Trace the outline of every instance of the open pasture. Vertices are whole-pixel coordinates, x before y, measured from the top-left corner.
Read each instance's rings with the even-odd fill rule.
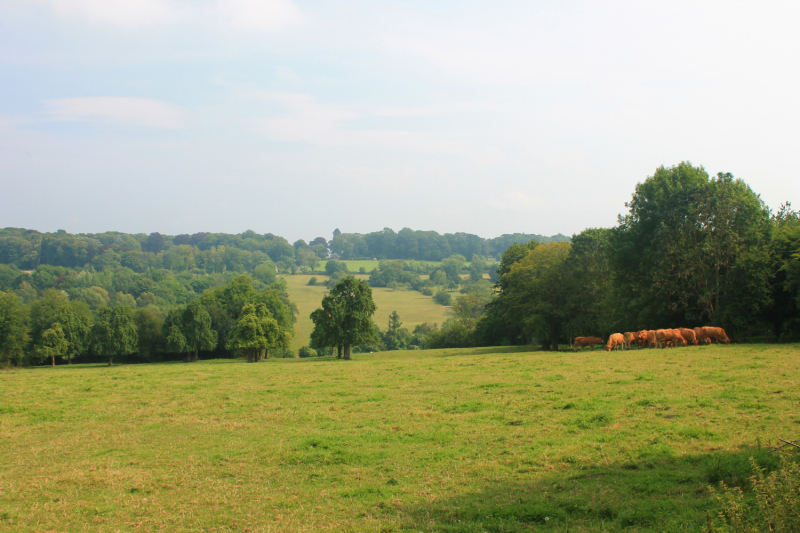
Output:
[[[373,298],[377,308],[373,320],[382,329],[386,329],[389,317],[392,311],[397,311],[404,326],[413,331],[414,326],[427,322],[441,324],[449,317],[449,310],[435,302],[430,296],[425,296],[416,291],[401,289],[395,290],[388,288],[372,288]],[[298,306],[298,315],[291,349],[296,350],[303,346],[308,345],[313,325],[309,314],[320,306],[322,299],[328,292],[324,284],[328,280],[328,276],[316,275],[319,285],[307,286],[311,275],[285,276],[290,298]],[[366,275],[355,275],[360,279],[367,279]]]
[[[712,502],[706,487],[722,479],[738,484],[749,474],[748,457],[776,461],[757,448],[760,440],[799,436],[798,347],[757,345],[615,352],[551,353],[512,348],[455,349],[358,355],[350,362],[332,359],[274,360],[256,364],[227,360],[148,365],[39,368],[0,372],[0,531],[329,531],[344,532],[447,531],[698,531]]]
[[[342,260],[347,266],[348,270],[352,273],[358,273],[360,268],[364,268],[367,274],[373,269],[377,269],[379,265],[379,261],[365,260]],[[322,260],[317,263],[315,270],[322,272],[324,272],[328,260]]]

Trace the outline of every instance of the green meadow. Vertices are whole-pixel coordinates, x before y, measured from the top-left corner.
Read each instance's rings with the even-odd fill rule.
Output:
[[[749,474],[749,456],[768,466],[778,461],[763,448],[777,437],[796,438],[800,431],[799,348],[795,345],[736,345],[619,352],[547,353],[522,347],[458,349],[357,354],[352,362],[328,358],[271,360],[251,365],[238,360],[118,366],[80,365],[0,371],[0,530],[26,532],[61,531],[334,531],[339,532],[698,531],[714,503],[707,487],[721,480],[739,486]]]
[[[377,308],[373,320],[382,329],[386,329],[389,317],[393,311],[397,311],[405,327],[412,331],[415,326],[425,322],[442,324],[449,316],[449,310],[435,302],[430,296],[424,296],[419,292],[406,289],[372,288],[373,299]],[[315,275],[318,281],[317,285],[309,286],[308,281],[313,275],[284,276],[290,298],[298,306],[298,314],[291,348],[295,350],[308,345],[313,324],[310,318],[311,312],[320,307],[321,301],[328,291],[324,285],[329,277],[322,275]],[[355,275],[360,279],[367,279],[367,275]]]

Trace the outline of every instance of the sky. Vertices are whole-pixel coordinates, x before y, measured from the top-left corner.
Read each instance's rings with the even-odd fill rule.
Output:
[[[512,1],[92,0],[0,0],[0,226],[81,232],[179,233],[253,231],[309,240],[334,231],[366,233],[387,227],[474,233],[487,238],[505,233],[574,234],[588,227],[613,227],[635,188],[658,168],[688,160],[714,174],[727,171],[746,181],[774,211],[785,201],[800,203],[797,157],[800,137],[800,1]]]

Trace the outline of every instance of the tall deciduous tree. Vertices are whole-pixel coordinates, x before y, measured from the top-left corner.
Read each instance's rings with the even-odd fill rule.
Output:
[[[182,329],[186,344],[186,349],[192,354],[191,358],[196,361],[198,356],[198,351],[212,350],[216,347],[218,339],[217,332],[212,329],[211,317],[207,311],[203,308],[202,303],[198,300],[193,300],[186,308],[182,315]]]
[[[65,337],[60,324],[57,322],[51,325],[51,327],[44,331],[41,336],[40,341],[34,348],[37,355],[43,360],[50,359],[52,367],[55,367],[55,357],[65,357],[69,349],[69,343]]]
[[[135,353],[138,347],[138,334],[133,316],[133,309],[125,306],[112,308],[108,307],[101,309],[98,319],[92,327],[92,339],[95,352],[99,355],[109,358],[109,366],[113,365],[113,357],[129,355]]]
[[[559,340],[568,315],[570,288],[565,272],[564,264],[570,252],[571,247],[570,243],[548,243],[537,246],[522,259],[511,266],[508,272],[501,277],[506,286],[504,293],[511,319],[520,323],[523,331],[541,340],[544,347],[557,349]]]
[[[25,354],[25,347],[29,339],[28,334],[28,318],[27,311],[20,303],[16,295],[0,291],[0,364],[4,365],[10,363],[16,366],[23,365]]]
[[[368,343],[376,340],[371,318],[376,309],[372,296],[372,292],[367,282],[348,276],[339,281],[322,301],[322,308],[312,313],[311,317],[315,324],[315,332],[319,326],[320,331],[316,333],[312,332],[312,339],[326,339],[325,345],[336,346],[343,346],[343,359],[350,359],[351,346]]]
[[[722,172],[711,180],[703,168],[685,162],[671,168],[659,167],[653,176],[638,185],[629,206],[631,211],[623,217],[611,240],[612,250],[610,257],[615,274],[615,287],[619,290],[617,300],[624,298],[628,305],[627,323],[639,327],[654,327],[659,323],[705,322],[735,328],[743,326],[769,303],[769,258],[766,251],[771,229],[769,211],[760,198],[744,182]]]
[[[87,350],[89,335],[91,328],[91,312],[87,304],[81,301],[71,302],[61,309],[56,319],[60,325],[68,345],[66,353],[68,364],[71,364],[73,358],[81,355]]]
[[[263,304],[254,305],[249,303],[244,305],[240,316],[232,330],[228,343],[227,348],[231,350],[245,354],[248,362],[255,362],[260,359],[262,353],[268,354],[269,348],[288,345],[289,336],[270,315],[267,307]]]

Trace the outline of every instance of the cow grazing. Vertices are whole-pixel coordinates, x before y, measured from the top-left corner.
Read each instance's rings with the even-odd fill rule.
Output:
[[[625,339],[623,335],[619,333],[613,333],[609,338],[609,340],[606,346],[606,351],[610,351],[613,349],[623,349],[625,345]]]
[[[637,340],[637,334],[632,332],[626,332],[623,334],[624,340],[624,345],[626,349],[631,349],[631,344]]]
[[[649,330],[646,332],[647,338],[646,336],[648,346],[651,348],[655,348],[658,347],[658,343],[656,333],[657,332],[653,330]]]
[[[678,328],[682,336],[686,342],[695,345],[699,344],[697,339],[696,335],[693,329],[683,328]]]
[[[716,327],[702,327],[709,341],[712,339],[717,341],[719,343],[730,344],[730,340],[726,333],[722,328]]]
[[[585,346],[589,346],[592,351],[594,346],[598,344],[602,344],[604,342],[603,339],[596,337],[577,337],[574,339],[573,348],[575,352],[580,348],[582,352],[582,349]]]
[[[639,348],[646,347],[648,346],[648,342],[647,338],[648,332],[647,330],[642,330],[638,332],[637,333],[637,344]]]
[[[671,340],[672,336],[670,330],[663,329],[655,330],[656,347],[665,347],[667,342],[667,341]]]
[[[682,335],[680,329],[669,329],[670,335],[670,340],[672,341],[672,345],[677,347],[681,343],[685,348],[687,345],[687,341]]]
[[[706,332],[704,327],[696,327],[692,329],[695,333],[698,343],[708,344],[712,343]]]

